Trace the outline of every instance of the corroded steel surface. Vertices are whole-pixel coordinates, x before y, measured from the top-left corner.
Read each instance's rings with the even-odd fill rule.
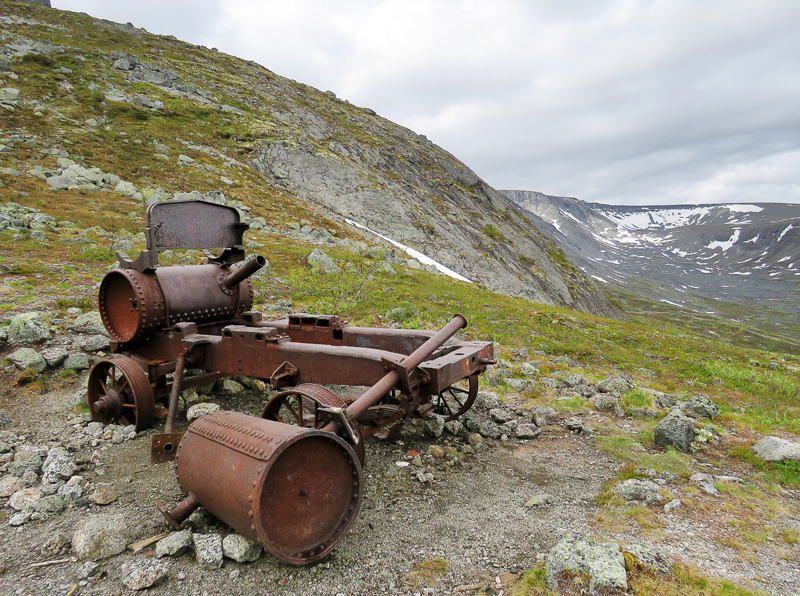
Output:
[[[175,462],[175,471],[182,490],[191,495],[206,509],[245,536],[257,540],[277,558],[294,565],[311,563],[325,556],[339,543],[358,514],[363,496],[361,465],[351,447],[334,434],[257,418],[233,412],[224,411],[202,417],[190,426],[179,446]]]
[[[121,342],[128,343],[147,336],[166,327],[182,322],[208,323],[220,321],[234,321],[241,318],[242,313],[252,308],[253,292],[250,280],[242,276],[241,272],[251,275],[265,264],[263,257],[256,257],[240,268],[209,264],[158,268],[140,272],[134,269],[117,269],[107,274],[101,283],[99,295],[99,310],[104,324],[110,335]],[[232,278],[240,281],[235,286],[229,282]]]

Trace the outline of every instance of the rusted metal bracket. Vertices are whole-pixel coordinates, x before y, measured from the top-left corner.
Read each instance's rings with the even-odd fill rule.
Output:
[[[361,432],[356,422],[347,415],[346,409],[333,406],[319,406],[318,411],[327,415],[330,419],[338,424],[340,429],[344,431],[347,439],[352,445],[357,446],[362,440]]]
[[[297,374],[298,369],[288,361],[283,361],[278,367],[270,376],[269,378],[272,388],[276,390],[280,388],[291,384],[291,378]]]

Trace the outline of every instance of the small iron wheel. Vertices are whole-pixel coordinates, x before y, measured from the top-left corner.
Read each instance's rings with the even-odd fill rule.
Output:
[[[470,409],[474,403],[478,392],[478,374],[472,374],[470,376],[447,388],[431,400],[434,412],[439,415],[444,416],[446,421],[454,420]]]
[[[89,407],[93,421],[109,424],[134,425],[137,432],[151,428],[153,424],[155,404],[153,391],[147,376],[140,366],[132,358],[120,357],[113,360],[100,361],[94,365],[90,372],[87,391]]]
[[[308,383],[289,388],[276,394],[265,406],[260,418],[319,430],[332,420],[329,415],[319,411],[319,406],[346,409],[348,403],[328,389],[319,385]],[[365,456],[363,439],[356,444],[351,443],[346,435],[341,435],[353,448],[363,466]]]

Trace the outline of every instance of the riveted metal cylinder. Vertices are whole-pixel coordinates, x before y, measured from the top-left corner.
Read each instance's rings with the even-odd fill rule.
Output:
[[[247,278],[232,286],[227,282],[232,270],[213,264],[199,265],[163,267],[142,272],[134,269],[115,269],[106,275],[101,284],[99,294],[99,310],[105,326],[111,336],[123,343],[133,341],[165,327],[188,321],[200,324],[234,319],[242,313],[252,308],[253,297],[252,282]],[[251,274],[260,267],[251,267],[247,272]],[[241,268],[232,271],[237,273]]]
[[[194,495],[204,508],[248,538],[258,540],[266,550],[281,560],[294,565],[304,565],[321,559],[336,547],[356,518],[363,498],[363,479],[361,465],[352,448],[336,434],[257,418],[234,412],[223,411],[202,417],[190,426],[179,446],[175,460],[175,471],[183,491]]]

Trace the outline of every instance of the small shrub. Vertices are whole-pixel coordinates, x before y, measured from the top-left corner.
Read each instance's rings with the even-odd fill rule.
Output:
[[[503,243],[507,241],[507,239],[503,233],[491,224],[487,224],[482,231],[486,236],[495,241]]]

